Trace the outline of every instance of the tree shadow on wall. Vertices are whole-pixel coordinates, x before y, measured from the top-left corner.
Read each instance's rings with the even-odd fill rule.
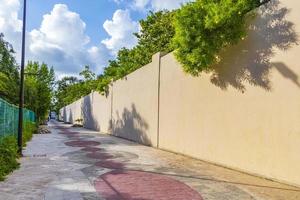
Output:
[[[297,34],[294,29],[294,24],[286,19],[289,10],[280,6],[279,0],[274,0],[269,3],[258,11],[254,24],[250,25],[247,38],[236,45],[228,48],[221,53],[221,57],[222,61],[214,67],[212,71],[211,82],[225,91],[230,85],[243,93],[246,90],[245,83],[263,88],[269,92],[272,88],[270,77],[270,72],[273,67],[277,69],[281,75],[288,79],[289,79],[299,87],[299,82],[297,74],[296,74],[283,63],[271,63],[270,60],[274,54],[274,50],[277,49],[285,51],[297,44],[298,38]]]
[[[62,113],[63,111],[61,118],[62,121],[66,124],[71,124],[73,121],[73,115],[70,109],[69,110],[68,112],[66,107],[64,107]]]
[[[66,122],[67,120],[67,116],[66,107],[64,107],[63,110],[63,114],[62,118],[63,122]]]
[[[69,111],[68,120],[66,121],[68,124],[72,124],[74,122],[73,117],[73,115],[70,109]]]
[[[63,121],[65,124],[69,124],[73,122],[73,116],[71,111],[70,108],[68,112],[65,106],[63,109]]]
[[[277,69],[278,72],[284,77],[288,79],[290,79],[290,81],[291,81],[300,88],[300,85],[299,78],[293,71],[288,68],[287,68],[285,64],[281,62],[276,62],[272,63],[272,66]]]
[[[112,120],[112,125],[113,135],[133,141],[143,144],[151,146],[152,144],[150,139],[147,135],[146,132],[149,128],[148,124],[138,112],[134,104],[131,105],[131,110],[127,109],[129,108],[124,108],[121,117],[119,112],[117,110],[116,115],[116,119]]]
[[[83,120],[83,126],[86,128],[91,129],[97,131],[101,131],[101,129],[98,122],[95,118],[93,114],[93,112],[91,96],[89,95],[84,97],[82,103],[81,108]],[[99,112],[101,112],[100,110]]]

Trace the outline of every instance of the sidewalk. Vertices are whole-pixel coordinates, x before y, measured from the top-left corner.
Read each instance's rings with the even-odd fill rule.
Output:
[[[72,128],[68,125],[52,122],[50,124],[52,134],[35,136],[24,152],[25,157],[21,159],[21,168],[8,177],[5,182],[0,182],[0,200],[94,200],[98,199],[115,200],[244,200],[300,200],[300,188],[293,187],[259,178],[206,163],[201,161],[147,147],[121,139],[102,134],[82,128]]]

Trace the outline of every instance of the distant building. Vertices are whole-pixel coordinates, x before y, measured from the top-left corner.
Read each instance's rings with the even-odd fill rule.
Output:
[[[50,111],[50,119],[57,119],[57,115],[56,112],[52,111],[51,113]]]

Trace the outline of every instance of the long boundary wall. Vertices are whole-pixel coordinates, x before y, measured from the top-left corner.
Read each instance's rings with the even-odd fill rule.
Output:
[[[237,45],[221,53],[222,61],[210,72],[204,73],[199,77],[192,77],[184,73],[181,67],[172,54],[163,55],[159,53],[153,56],[152,62],[129,75],[123,79],[113,83],[108,97],[104,97],[94,93],[62,109],[61,115],[65,122],[73,123],[76,117],[83,117],[85,127],[108,133],[144,144],[170,151],[183,154],[214,163],[272,179],[296,185],[300,185],[300,114],[300,69],[299,60],[300,50],[298,34],[300,30],[300,14],[298,10],[300,6],[300,1],[288,0],[272,1],[266,9],[259,10],[260,14],[251,23],[248,37]]]
[[[111,106],[112,94],[108,94],[107,96],[103,96],[96,92],[92,92],[91,94],[86,96],[71,104],[61,109],[60,112],[59,119],[67,123],[75,124],[76,123],[82,123],[84,127],[101,132],[106,133],[111,133]],[[83,120],[81,122],[75,120]]]

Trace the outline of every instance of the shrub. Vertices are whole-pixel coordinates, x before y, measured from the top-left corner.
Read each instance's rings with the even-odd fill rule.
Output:
[[[18,148],[17,141],[16,137],[12,135],[13,136],[7,136],[3,138],[1,138],[0,143],[0,181],[3,181],[6,175],[10,173],[19,167],[19,163],[17,162],[18,156],[19,158],[18,152]],[[31,122],[25,122],[24,124],[23,141],[23,146],[26,146],[26,143],[30,140],[31,140],[32,136],[37,130],[36,124]]]
[[[24,124],[24,128],[22,140],[23,146],[26,146],[26,143],[32,139],[33,134],[37,132],[37,127],[36,123],[30,122],[25,122]]]
[[[19,163],[17,162],[18,154],[18,150],[17,141],[15,137],[13,136],[5,136],[0,142],[0,181],[4,180],[5,176],[13,171],[19,167]]]

